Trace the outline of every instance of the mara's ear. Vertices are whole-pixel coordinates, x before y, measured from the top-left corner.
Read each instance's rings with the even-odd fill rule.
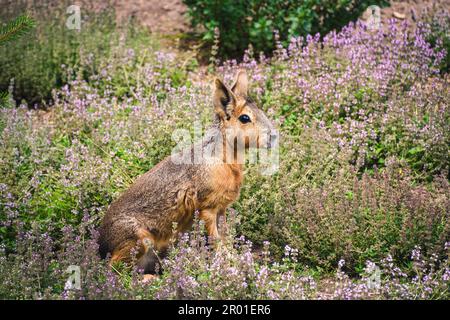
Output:
[[[232,91],[236,96],[240,96],[246,98],[248,94],[248,79],[247,72],[243,69],[242,69],[238,71],[234,85],[232,87]]]
[[[220,119],[227,119],[227,120],[231,117],[231,113],[234,107],[236,99],[232,91],[227,88],[220,79],[216,78],[215,81],[215,87],[213,97],[213,103],[216,114],[218,115]]]

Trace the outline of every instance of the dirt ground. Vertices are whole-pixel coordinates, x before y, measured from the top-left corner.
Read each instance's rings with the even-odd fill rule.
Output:
[[[180,0],[109,0],[103,1],[81,0],[74,0],[67,3],[77,4],[83,7],[95,8],[99,9],[110,5],[114,6],[119,20],[124,21],[131,17],[135,17],[140,22],[151,30],[151,32],[162,35],[174,36],[193,31],[190,25],[187,6]],[[443,10],[450,11],[450,0],[406,0],[404,1],[390,0],[391,6],[381,9],[381,22],[384,23],[389,19],[393,18],[401,20],[407,19],[413,26],[423,13],[433,7],[438,10]],[[6,11],[10,8],[14,7],[18,8],[23,7],[23,9],[37,7],[49,8],[60,3],[60,0],[0,0],[0,7]],[[14,2],[14,6],[10,5]]]
[[[187,15],[187,7],[183,4],[181,0],[115,0],[116,11],[120,20],[133,16],[137,18],[143,25],[148,26],[151,32],[162,34],[176,34],[186,32],[190,30],[190,24]]]
[[[193,82],[211,81],[207,75],[206,66],[208,63],[208,52],[204,52],[201,41],[190,37],[185,37],[189,32],[191,35],[193,30],[190,24],[188,14],[188,9],[182,0],[112,0],[119,20],[123,21],[131,17],[135,17],[141,23],[149,28],[152,33],[157,34],[161,45],[161,49],[176,52],[179,59],[187,60],[195,56],[200,63],[200,66],[196,73],[197,74],[191,75]],[[381,9],[381,23],[383,27],[387,27],[389,19],[408,20],[410,28],[414,28],[416,23],[425,12],[429,10],[443,10],[450,11],[450,0],[408,0],[404,1],[390,0],[390,6]],[[363,14],[360,19],[365,20],[366,16]]]
[[[381,9],[381,23],[385,25],[389,19],[407,20],[410,26],[414,27],[421,17],[423,15],[428,11],[440,11],[444,10],[448,12],[450,9],[450,0],[414,0],[398,1],[390,0],[390,6]],[[366,17],[364,13],[361,17],[364,21]]]
[[[167,35],[172,35],[192,31],[187,14],[187,7],[183,4],[182,0],[114,0],[119,19],[127,18],[134,15],[143,25],[148,26],[152,32]],[[383,23],[392,18],[402,20],[407,19],[413,26],[424,12],[424,11],[434,7],[440,10],[450,10],[450,0],[413,0],[399,1],[391,0],[391,7],[381,8],[381,22]]]

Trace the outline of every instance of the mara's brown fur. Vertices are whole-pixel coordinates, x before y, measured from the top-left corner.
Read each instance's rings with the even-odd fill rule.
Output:
[[[217,225],[219,218],[225,216],[226,208],[238,198],[243,179],[243,165],[237,160],[249,145],[249,140],[256,141],[256,146],[270,147],[270,139],[263,132],[274,128],[263,112],[247,97],[248,81],[245,71],[239,71],[235,83],[230,89],[216,78],[213,102],[216,115],[215,127],[219,133],[201,141],[201,148],[214,147],[217,143],[224,144],[223,152],[215,156],[220,162],[195,164],[187,163],[175,163],[170,156],[138,178],[130,188],[111,204],[101,224],[99,242],[102,258],[111,253],[111,263],[119,261],[130,262],[133,249],[137,249],[137,267],[144,270],[144,273],[154,273],[160,257],[165,251],[174,235],[173,224],[177,225],[176,233],[184,232],[191,227],[195,211],[199,211],[199,218],[204,220],[208,235],[213,238],[220,238]],[[245,145],[242,149],[237,142],[242,137]],[[233,156],[226,155],[226,150],[232,150]],[[218,134],[222,138],[216,140]]]

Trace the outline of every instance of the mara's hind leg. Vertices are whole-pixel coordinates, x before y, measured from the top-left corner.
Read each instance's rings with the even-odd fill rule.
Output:
[[[166,252],[160,249],[161,253],[156,251],[155,240],[152,234],[146,230],[141,228],[135,234],[135,239],[124,242],[123,244],[113,251],[110,263],[111,264],[121,261],[128,263],[133,261],[133,251],[134,249],[136,254],[135,256],[136,266],[138,270],[143,271],[144,275],[149,274],[154,274],[161,271],[160,260]]]
[[[131,262],[132,258],[131,254],[132,250],[137,248],[137,242],[132,240],[129,240],[124,243],[114,250],[112,253],[110,261],[110,265],[112,265],[118,262],[123,262],[127,263]]]

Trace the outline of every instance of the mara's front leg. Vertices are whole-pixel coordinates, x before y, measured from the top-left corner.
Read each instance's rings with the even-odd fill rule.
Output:
[[[204,209],[200,211],[199,218],[204,221],[207,232],[209,236],[212,240],[216,240],[220,239],[220,235],[219,235],[217,223],[218,215],[220,210],[216,209]]]
[[[226,213],[226,209],[219,209],[217,213],[217,218],[216,222],[218,229],[219,234],[221,239],[224,239],[225,236],[227,231],[228,231],[227,228]]]

